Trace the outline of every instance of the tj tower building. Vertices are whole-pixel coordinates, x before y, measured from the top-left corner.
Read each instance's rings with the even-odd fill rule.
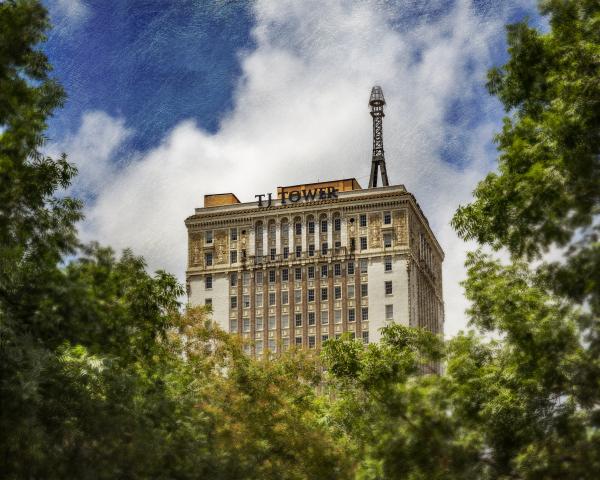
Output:
[[[348,332],[350,336],[368,342],[378,341],[382,327],[390,323],[421,327],[439,334],[443,333],[442,263],[444,254],[415,198],[401,185],[389,185],[385,165],[382,135],[382,120],[385,101],[380,87],[373,87],[369,103],[373,120],[373,155],[369,188],[363,189],[354,178],[281,187],[277,187],[277,194],[256,195],[257,201],[241,203],[233,193],[205,195],[204,205],[185,221],[188,231],[188,268],[186,274],[190,305],[212,305],[213,319],[225,330],[244,337],[246,353],[257,355],[286,349],[292,346],[310,349],[319,348],[326,340]],[[376,186],[380,169],[383,186]]]

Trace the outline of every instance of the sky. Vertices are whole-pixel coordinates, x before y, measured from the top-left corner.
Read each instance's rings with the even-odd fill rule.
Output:
[[[544,27],[533,0],[401,0],[397,1],[303,0],[211,1],[111,0],[46,0],[54,27],[43,47],[68,95],[66,106],[55,113],[49,124],[47,149],[50,154],[65,152],[80,172],[68,193],[84,200],[86,219],[79,225],[83,241],[95,240],[119,250],[129,248],[146,259],[150,270],[165,269],[184,281],[187,237],[183,220],[202,204],[204,194],[234,191],[242,201],[253,201],[255,193],[276,192],[276,186],[355,176],[364,188],[368,185],[372,134],[368,103],[371,86],[381,84],[386,100],[384,139],[388,175],[392,184],[403,184],[416,197],[445,252],[443,275],[446,318],[445,333],[449,338],[467,326],[466,303],[460,281],[465,278],[464,261],[466,252],[475,247],[457,238],[449,223],[458,205],[468,203],[475,185],[495,166],[496,150],[492,140],[506,114],[497,100],[486,93],[486,70],[507,60],[505,24],[528,18],[531,24]]]

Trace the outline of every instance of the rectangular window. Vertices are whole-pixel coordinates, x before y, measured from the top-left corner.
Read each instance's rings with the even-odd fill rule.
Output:
[[[233,333],[237,333],[238,328],[238,324],[237,319],[231,319],[230,322],[230,332]]]
[[[320,224],[321,228],[321,233],[327,233],[328,229],[328,221],[326,220],[322,220]]]
[[[360,227],[366,227],[367,225],[367,215],[365,214],[361,214],[359,217],[359,223]]]
[[[363,331],[362,333],[362,337],[363,343],[368,344],[369,342],[369,332],[367,331]]]
[[[301,348],[302,346],[302,337],[295,337],[295,345],[297,348]]]
[[[348,262],[347,267],[347,271],[348,275],[353,275],[355,271],[354,268],[354,262]]]
[[[211,231],[206,231],[205,234],[205,243],[208,244],[212,244],[213,242],[213,232]]]
[[[334,310],[334,320],[336,324],[338,324],[342,323],[342,311],[338,309],[336,310]]]
[[[250,319],[248,318],[244,318],[243,321],[243,331],[246,332],[250,332]]]
[[[356,318],[355,314],[355,310],[354,308],[350,308],[349,310],[348,308],[348,322],[355,322]]]
[[[321,313],[321,324],[323,325],[327,325],[329,322],[328,310],[322,310]]]
[[[255,306],[258,307],[262,307],[263,305],[263,294],[261,293],[257,293],[255,296]]]
[[[310,326],[314,326],[316,322],[315,319],[315,312],[308,312],[308,325]]]
[[[340,248],[341,246],[341,241],[335,241],[334,245],[336,249]]]
[[[302,292],[300,289],[296,289],[294,292],[294,300],[295,304],[300,304],[302,300]]]
[[[349,285],[347,286],[348,294],[348,298],[354,298],[355,292],[355,286],[353,285]]]
[[[289,227],[288,223],[282,223],[281,226],[281,233],[282,237],[287,238],[289,233]]]
[[[262,331],[263,329],[263,317],[261,316],[257,316],[255,320],[256,326],[256,331]]]
[[[389,225],[392,223],[392,219],[391,212],[387,211],[385,212],[384,213],[384,223],[385,225]]]
[[[268,340],[269,350],[272,352],[276,352],[276,343],[275,339],[270,339]]]
[[[211,252],[205,254],[205,265],[208,266],[212,266],[213,262],[213,256]]]
[[[392,293],[392,281],[385,281],[385,294],[387,295],[391,295]]]
[[[315,267],[313,266],[309,266],[308,269],[308,279],[314,279],[315,277]]]
[[[342,295],[341,288],[341,286],[335,286],[334,289],[334,299],[339,300],[337,299],[341,299]]]
[[[231,252],[230,250],[230,263],[235,264],[233,263],[237,263],[237,252],[236,250],[232,250]]]
[[[205,301],[205,305],[212,306],[212,298],[206,298]]]
[[[302,233],[302,225],[299,221],[298,223],[295,223],[295,234],[297,235],[301,235]]]
[[[384,241],[384,246],[385,248],[389,248],[392,247],[392,234],[390,233],[385,233],[383,237]]]
[[[308,233],[310,234],[314,234],[315,232],[315,225],[314,221],[309,221],[308,224]]]
[[[289,302],[289,293],[287,290],[283,290],[281,293],[281,301],[282,305],[287,305]]]
[[[263,283],[263,272],[261,271],[257,271],[255,275],[255,281],[257,285],[262,285]]]
[[[245,294],[244,296],[243,294],[243,308],[250,308],[250,295]]]
[[[341,220],[339,217],[334,219],[334,231],[339,232],[337,231],[341,231]]]
[[[296,267],[294,273],[294,277],[296,281],[301,281],[302,279],[302,271],[301,267]]]
[[[277,303],[276,302],[275,292],[269,292],[269,306],[273,306]]]
[[[364,283],[362,284],[361,285],[361,297],[367,297],[368,295],[368,284]]]
[[[275,283],[276,279],[276,274],[275,270],[269,270],[268,274],[269,276],[269,283]]]
[[[270,251],[270,260],[273,261],[276,259],[276,248],[271,248]]]
[[[385,257],[384,262],[384,271],[387,272],[391,272],[392,270],[392,257]]]
[[[326,264],[321,266],[321,276],[322,278],[326,278],[328,274],[328,265]]]
[[[283,338],[282,341],[282,349],[283,351],[287,351],[289,348],[289,338]]]
[[[302,325],[302,314],[300,313],[296,313],[295,316],[295,327],[301,327]]]
[[[256,354],[259,355],[263,353],[263,342],[262,340],[258,340],[255,342],[255,346]]]
[[[350,333],[350,338],[351,340],[355,340],[356,336],[355,332],[350,332],[349,335]]]
[[[368,259],[360,259],[360,273],[363,274],[367,274],[368,272]]]
[[[289,257],[289,247],[285,246],[283,249],[283,257],[284,259],[288,259]]]
[[[289,270],[286,268],[285,268],[281,270],[281,278],[282,282],[287,282],[289,279]]]
[[[295,254],[296,258],[300,258],[302,253],[302,247],[301,245],[297,245],[295,248]]]
[[[237,296],[231,296],[230,299],[230,305],[232,309],[238,308],[237,307]]]
[[[308,247],[308,253],[309,257],[313,257],[315,253],[315,245],[313,244],[309,244]]]
[[[366,250],[367,248],[367,237],[360,237],[360,250]]]
[[[270,315],[268,318],[268,329],[271,330],[275,330],[276,328],[276,318],[274,315]]]
[[[230,276],[230,286],[234,287],[237,286],[237,279],[238,281],[237,275],[236,273],[232,273]]]
[[[321,246],[321,254],[323,255],[327,255],[328,251],[328,242],[323,242]]]
[[[314,349],[316,345],[316,340],[315,336],[308,336],[308,343],[309,349]]]
[[[321,301],[324,301],[328,300],[328,288],[326,287],[322,288],[321,289]]]
[[[313,289],[308,289],[307,294],[308,302],[314,302],[315,298],[315,290]]]
[[[361,310],[361,320],[363,321],[367,321],[368,319],[368,307],[362,307]]]
[[[334,275],[337,277],[341,276],[341,264],[337,263],[335,264],[334,265]]]
[[[208,290],[212,289],[212,279],[213,281],[212,275],[207,275],[205,278],[205,289]]]
[[[388,320],[393,320],[393,305],[389,304],[391,305],[385,305],[385,319]]]
[[[242,275],[242,282],[244,286],[248,286],[250,282],[250,273],[248,272],[244,272]]]
[[[237,228],[231,228],[230,231],[230,240],[233,241],[237,241],[238,237],[238,232]]]
[[[281,319],[281,327],[282,329],[286,329],[289,328],[289,315],[287,314],[282,314]]]
[[[325,334],[321,336],[321,344],[323,344],[328,341],[329,337],[329,335]]]

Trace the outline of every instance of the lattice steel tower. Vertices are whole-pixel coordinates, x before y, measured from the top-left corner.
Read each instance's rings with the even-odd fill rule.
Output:
[[[383,145],[382,121],[384,116],[383,108],[386,103],[380,86],[374,86],[372,89],[369,102],[371,109],[370,113],[373,119],[373,142],[372,165],[369,184],[369,188],[377,187],[378,175],[378,169],[381,168],[381,173],[383,186],[388,186],[389,184],[386,170]]]

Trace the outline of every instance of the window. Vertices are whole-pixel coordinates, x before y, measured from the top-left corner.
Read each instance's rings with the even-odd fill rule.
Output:
[[[230,276],[230,286],[234,287],[237,286],[237,275],[236,273],[232,273]]]
[[[245,332],[249,332],[250,330],[250,319],[248,318],[244,318],[243,321],[243,331]]]
[[[231,228],[230,231],[230,240],[233,241],[237,241],[238,237],[238,232],[237,228]]]
[[[302,247],[301,245],[297,245],[295,248],[295,254],[296,258],[300,258],[302,253]]]
[[[321,323],[322,325],[326,325],[329,323],[328,310],[322,310],[321,313]]]
[[[263,329],[263,317],[261,316],[257,316],[255,321],[256,325],[256,331],[262,331]]]
[[[327,255],[328,251],[328,242],[323,242],[321,246],[321,254],[323,255]]]
[[[342,311],[338,309],[334,311],[334,320],[336,324],[338,324],[342,323]]]
[[[347,267],[347,272],[349,275],[353,275],[355,270],[354,269],[354,262],[348,262]]]
[[[335,241],[335,244],[334,245],[336,249],[340,248],[341,246],[341,241]]]
[[[297,327],[301,327],[302,325],[302,314],[300,313],[296,313],[295,316],[295,326]]]
[[[328,341],[329,337],[327,334],[325,334],[321,336],[321,343],[323,344]]]
[[[231,319],[230,322],[230,332],[233,333],[237,333],[238,325],[237,319]]]
[[[283,314],[281,317],[281,328],[284,329],[285,329],[289,328],[289,315],[287,314]]]
[[[361,285],[361,297],[367,297],[368,295],[368,284],[364,283],[362,284]]]
[[[310,349],[311,349],[315,348],[316,344],[316,340],[315,336],[308,336],[308,345]]]
[[[321,266],[321,276],[322,278],[326,278],[328,274],[328,265],[326,264]]]
[[[213,281],[212,275],[207,275],[205,278],[205,289],[208,290],[212,289],[212,285]]]
[[[271,248],[270,251],[270,260],[273,261],[276,259],[276,248]]]
[[[355,340],[356,336],[355,332],[351,332],[349,333],[350,337],[351,340]]]
[[[363,331],[362,333],[362,337],[363,343],[368,344],[369,342],[369,332],[367,331]]]
[[[334,299],[338,300],[339,298],[340,300],[342,295],[341,290],[341,286],[335,286],[334,289]]]
[[[361,310],[361,320],[363,321],[367,321],[368,319],[368,307],[362,307]]]
[[[230,299],[230,305],[232,309],[238,308],[237,307],[237,296],[231,296]]]
[[[315,290],[313,289],[308,289],[307,294],[308,302],[314,302],[315,298]]]
[[[255,307],[262,307],[263,305],[263,294],[261,293],[257,293],[255,297]]]
[[[205,265],[208,266],[212,266],[213,262],[213,256],[211,252],[205,254]]]
[[[334,219],[334,231],[336,231],[336,232],[341,230],[341,220],[339,217]]]
[[[284,259],[288,259],[289,257],[289,247],[285,246],[283,249],[283,257]]]
[[[316,318],[315,312],[308,312],[308,325],[310,326],[314,326],[316,323],[315,317]]]
[[[302,345],[302,337],[295,337],[295,343],[296,347],[300,348]]]
[[[262,354],[263,352],[263,341],[261,340],[257,340],[255,343],[256,354]]]
[[[261,285],[262,285],[263,281],[263,272],[261,271],[257,271],[255,276],[255,280],[256,284]]]
[[[212,306],[212,298],[206,298],[205,301],[205,305]]]
[[[281,301],[282,305],[287,305],[289,302],[289,293],[287,290],[283,290],[281,293]]]
[[[350,241],[350,250],[353,251],[356,249],[356,243],[355,238],[351,238]]]
[[[276,344],[275,339],[270,339],[268,340],[269,350],[272,352],[276,352]]]
[[[283,338],[282,341],[282,350],[285,351],[289,349],[289,338]]]
[[[282,237],[288,237],[289,233],[289,227],[288,223],[282,223],[281,226],[281,233]]]
[[[321,301],[324,301],[328,300],[328,288],[326,287],[322,288],[321,289]]]
[[[250,295],[245,294],[247,295],[243,295],[243,308],[249,308],[250,306]]]
[[[230,263],[237,263],[237,252],[236,250],[232,250],[231,252],[230,250]]]
[[[387,272],[391,272],[392,270],[392,257],[385,257],[384,262],[384,271]]]
[[[244,286],[248,286],[250,282],[250,273],[248,272],[244,272],[242,275],[242,282]]]
[[[308,269],[308,279],[314,279],[315,277],[315,267],[313,266],[309,266]]]
[[[310,234],[314,234],[315,232],[315,225],[314,221],[309,221],[308,224],[308,233]]]
[[[276,318],[274,315],[270,315],[268,318],[268,329],[271,330],[275,330],[276,328]]]
[[[390,233],[386,233],[383,235],[384,243],[384,247],[387,248],[392,247],[392,234]]]
[[[311,257],[313,257],[315,252],[315,245],[313,244],[309,244],[308,247],[308,255]]]
[[[355,289],[354,285],[349,285],[347,286],[348,294],[348,298],[354,298],[355,293]]]
[[[300,289],[296,289],[294,292],[294,300],[295,304],[300,304],[302,300],[302,292]]]
[[[355,310],[354,308],[350,308],[349,310],[348,308],[348,322],[355,322],[356,318],[355,314]]]
[[[281,272],[281,278],[282,282],[287,282],[289,279],[289,271],[287,268],[283,268]]]
[[[365,214],[361,214],[359,217],[359,223],[360,227],[366,227],[367,225],[367,215]]]
[[[367,237],[360,237],[360,250],[366,250],[367,248]]]
[[[276,302],[275,292],[269,292],[269,306],[273,306],[277,303]]]
[[[295,223],[295,234],[297,235],[301,235],[302,233],[302,224],[300,222],[296,222],[298,223]]]
[[[268,274],[269,276],[269,283],[275,283],[276,275],[276,274],[275,270],[269,270]]]
[[[337,277],[341,276],[341,264],[337,263],[338,264],[334,264],[334,275]]]
[[[388,320],[393,320],[393,305],[389,304],[391,305],[385,305],[385,319]]]
[[[326,220],[322,220],[320,224],[321,229],[321,233],[327,233],[328,229],[328,221]]]
[[[368,259],[360,259],[360,273],[363,274],[369,273],[368,272]]]
[[[298,281],[302,280],[302,271],[301,267],[296,267],[294,273],[294,277],[296,281]]]
[[[387,211],[385,212],[384,213],[384,224],[386,225],[390,225],[392,222],[391,212]]]
[[[206,231],[205,234],[205,243],[208,244],[212,244],[213,242],[213,232],[211,231]]]
[[[392,293],[392,281],[385,281],[385,294],[387,295],[391,295]]]

